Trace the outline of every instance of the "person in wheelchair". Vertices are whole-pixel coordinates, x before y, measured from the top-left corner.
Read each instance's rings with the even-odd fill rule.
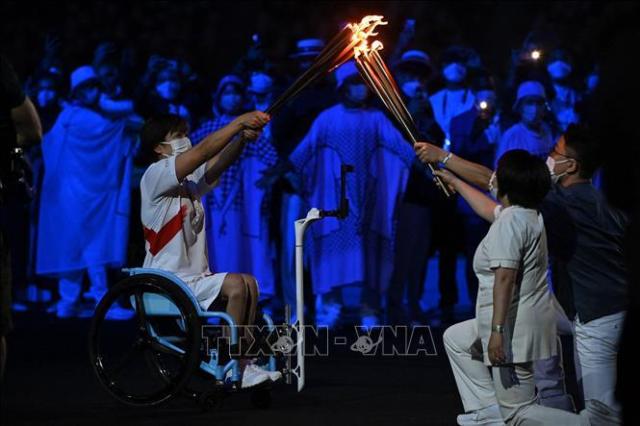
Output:
[[[149,165],[141,179],[141,219],[143,226],[146,250],[144,267],[161,269],[174,273],[187,284],[204,310],[217,310],[226,303],[226,311],[238,325],[254,325],[259,292],[256,279],[249,274],[235,273],[212,273],[209,268],[205,228],[205,217],[201,197],[214,188],[220,175],[238,158],[246,144],[257,139],[262,129],[271,120],[268,115],[259,111],[254,111],[239,116],[226,126],[208,135],[197,145],[193,147],[188,137],[188,125],[186,120],[176,115],[166,114],[148,119],[141,130],[141,157]],[[251,359],[241,359],[240,364],[243,369],[242,387],[248,387],[279,378],[280,372],[268,372],[255,365]]]

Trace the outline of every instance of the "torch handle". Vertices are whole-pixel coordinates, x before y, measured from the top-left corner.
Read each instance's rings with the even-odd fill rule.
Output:
[[[445,196],[450,197],[451,195],[450,191],[448,189],[444,183],[440,178],[439,176],[435,175],[435,171],[436,171],[435,167],[430,163],[426,163],[432,174],[433,175],[435,184],[442,190],[445,195]],[[418,141],[416,136],[415,135],[411,135],[411,139],[412,145],[415,145]]]
[[[349,38],[351,32],[348,28],[344,28],[321,52],[316,58],[312,66],[302,73],[294,82],[265,112],[271,114],[275,113],[305,88],[317,80],[328,71],[335,66],[337,59],[348,60],[343,58],[348,55],[353,55],[353,48],[356,43]]]

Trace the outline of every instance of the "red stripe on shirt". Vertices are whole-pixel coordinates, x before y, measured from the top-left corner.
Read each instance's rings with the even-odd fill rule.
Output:
[[[155,256],[163,248],[181,231],[183,220],[186,210],[186,206],[181,206],[180,211],[164,225],[162,227],[158,232],[156,232],[149,228],[144,227],[144,239],[149,242],[149,250],[151,254]]]

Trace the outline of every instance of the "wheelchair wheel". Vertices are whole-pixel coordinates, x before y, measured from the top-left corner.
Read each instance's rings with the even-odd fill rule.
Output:
[[[196,307],[182,289],[166,278],[150,274],[142,274],[125,279],[112,288],[98,305],[90,327],[89,350],[91,363],[100,382],[112,396],[122,402],[132,405],[157,405],[170,399],[181,392],[200,363],[201,326]],[[135,311],[135,316],[127,321],[106,321],[106,316],[118,303],[131,306]]]

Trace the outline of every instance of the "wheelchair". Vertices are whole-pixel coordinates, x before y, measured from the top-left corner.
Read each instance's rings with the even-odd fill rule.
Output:
[[[186,284],[173,274],[163,270],[144,268],[124,269],[130,276],[114,286],[98,304],[89,332],[89,351],[91,363],[100,383],[116,399],[126,404],[137,406],[152,406],[164,403],[179,395],[184,395],[196,400],[207,410],[219,407],[223,399],[233,393],[241,391],[240,384],[241,373],[238,359],[233,357],[225,358],[226,351],[223,345],[206,345],[209,340],[229,340],[229,349],[239,344],[238,330],[232,318],[224,312],[203,310]],[[349,213],[349,201],[346,195],[346,175],[354,171],[352,165],[341,165],[340,202],[336,210],[310,209],[305,217],[295,221],[296,307],[296,322],[290,325],[290,308],[286,307],[284,324],[277,326],[267,314],[257,315],[262,324],[256,324],[268,333],[262,341],[271,350],[258,352],[262,355],[262,367],[268,371],[280,371],[287,385],[295,378],[298,393],[305,387],[305,343],[303,249],[305,231],[314,222],[331,217],[343,220]],[[251,393],[251,403],[258,408],[268,408],[271,403],[271,383],[246,389]],[[105,321],[111,309],[120,303],[129,304],[136,314],[130,321]],[[212,334],[204,325],[226,325],[230,336],[219,334],[225,327],[217,327]]]
[[[145,268],[124,269],[129,276],[114,286],[98,304],[89,330],[89,352],[91,364],[100,383],[118,401],[135,406],[153,406],[165,403],[178,396],[185,396],[196,401],[206,410],[218,408],[226,396],[245,390],[240,388],[241,372],[238,357],[231,354],[239,343],[239,333],[233,318],[224,312],[203,310],[186,284],[170,272]],[[287,318],[284,325],[276,327],[269,315],[262,314],[257,328],[266,332],[267,336],[255,336],[263,342],[262,348],[273,349],[259,352],[258,364],[267,371],[281,371],[286,383],[292,383],[291,357],[285,352],[275,350],[274,340],[290,341],[291,328]],[[251,402],[257,408],[265,409],[270,406],[273,381],[245,389],[251,393]],[[118,304],[132,308],[136,314],[128,321],[106,321],[107,314]]]

